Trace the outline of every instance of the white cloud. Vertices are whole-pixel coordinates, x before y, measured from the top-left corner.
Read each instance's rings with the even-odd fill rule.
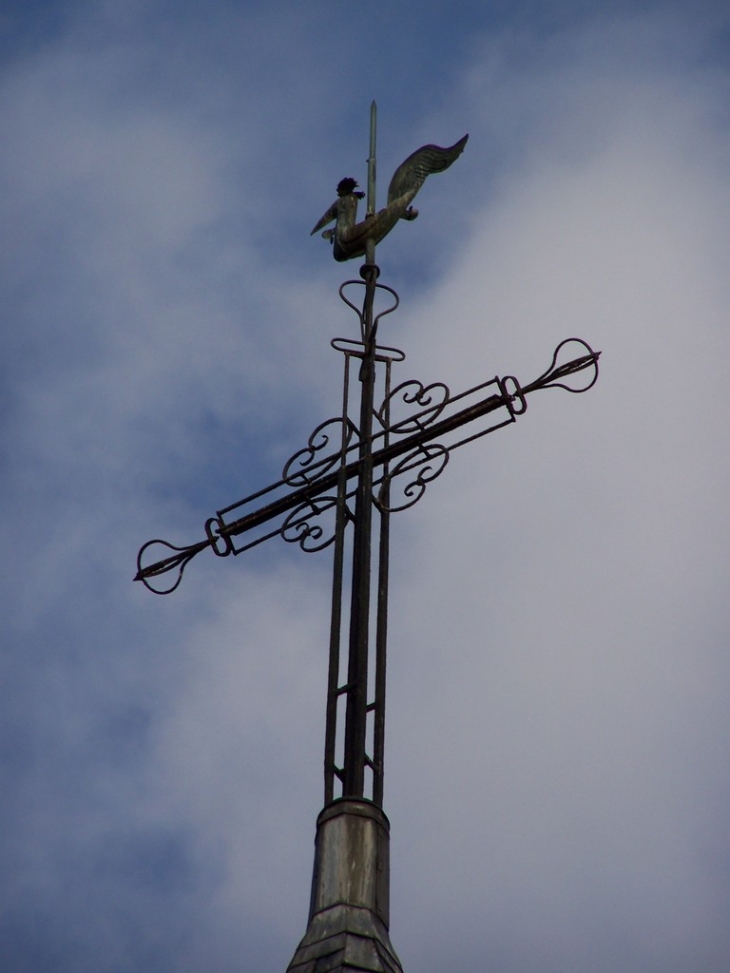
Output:
[[[620,63],[613,62],[615,98],[602,78],[603,103],[597,104],[589,65],[560,69],[580,85],[581,97],[567,112],[549,80],[534,90],[542,115],[528,165],[503,177],[499,193],[473,216],[474,229],[448,279],[411,315],[404,346],[417,349],[415,375],[448,380],[455,391],[499,371],[530,381],[546,366],[556,341],[576,333],[604,351],[600,384],[583,399],[555,392],[531,396],[527,416],[455,460],[407,525],[409,576],[392,644],[408,646],[394,664],[391,694],[391,800],[409,853],[396,889],[420,966],[437,969],[445,955],[428,956],[428,929],[440,920],[466,938],[482,961],[513,947],[515,967],[532,968],[537,951],[563,967],[587,963],[600,970],[710,963],[728,950],[718,903],[717,862],[728,853],[715,811],[728,782],[722,783],[723,691],[728,670],[717,644],[726,644],[728,615],[718,579],[726,573],[728,532],[723,513],[730,472],[724,450],[728,405],[723,376],[728,344],[726,143],[711,123],[713,106],[674,97],[678,79],[654,67],[625,91]],[[413,920],[408,889],[428,889],[425,915]],[[600,130],[601,138],[576,158],[573,147],[590,130]],[[554,117],[561,132],[559,145],[546,130]]]

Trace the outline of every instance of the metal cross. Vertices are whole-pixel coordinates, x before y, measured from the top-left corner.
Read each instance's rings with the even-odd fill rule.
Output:
[[[392,366],[405,360],[403,351],[377,343],[379,325],[400,303],[395,290],[378,282],[380,271],[375,262],[375,241],[370,236],[359,278],[342,283],[338,293],[359,318],[359,339],[335,338],[330,344],[345,357],[341,413],[316,427],[305,446],[288,460],[278,481],[218,511],[205,522],[205,538],[182,548],[160,540],[151,540],[139,550],[136,578],[157,594],[169,593],[177,587],[190,560],[209,547],[219,557],[238,555],[277,535],[311,553],[333,545],[333,575],[324,761],[324,809],[319,818],[309,928],[289,968],[292,973],[317,973],[325,969],[371,970],[398,973],[402,969],[388,938],[388,821],[382,811],[383,784],[390,515],[414,505],[445,467],[453,450],[512,423],[527,410],[527,396],[540,389],[559,388],[584,393],[597,381],[599,353],[579,338],[566,339],[557,346],[547,370],[525,385],[511,375],[493,377],[456,395],[443,383],[411,380],[392,386]],[[375,218],[375,107],[372,103],[366,213]],[[581,385],[568,381],[580,373],[587,375]],[[162,547],[167,553],[154,559],[153,548]],[[343,641],[347,644],[346,666],[340,652]],[[385,297],[386,303],[377,311],[376,299]]]

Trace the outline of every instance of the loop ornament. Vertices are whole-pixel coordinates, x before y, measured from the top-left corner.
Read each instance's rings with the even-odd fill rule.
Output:
[[[363,358],[368,354],[368,350],[362,342],[339,337],[332,339],[330,343],[331,347],[347,356],[351,355],[356,357]],[[405,360],[406,356],[402,350],[383,345],[376,345],[375,350],[374,357],[376,361],[383,362],[401,362]]]
[[[598,359],[601,353],[594,351],[583,339],[575,338],[570,338],[562,340],[555,349],[551,363],[547,370],[537,379],[522,391],[526,392],[540,388],[561,388],[576,395],[587,391],[594,386],[598,378]],[[563,348],[572,343],[577,343],[588,353],[557,366],[557,360]],[[592,376],[587,384],[581,387],[574,387],[560,380],[585,369],[586,369],[592,369]]]
[[[375,501],[381,511],[390,513],[408,509],[420,500],[426,489],[427,484],[436,479],[444,471],[449,459],[449,450],[439,443],[421,445],[401,459],[388,473],[384,478]],[[393,482],[396,478],[415,469],[419,469],[418,474],[401,489],[405,502],[394,503],[390,500],[389,492]]]
[[[144,544],[139,550],[137,558],[137,574],[134,580],[140,580],[150,592],[160,595],[166,595],[176,590],[180,583],[187,564],[202,550],[210,546],[210,541],[206,541],[185,547],[179,547],[160,539],[153,539]],[[144,566],[142,562],[145,554],[154,544],[176,553]],[[177,570],[169,587],[155,587],[151,580],[169,572]]]
[[[357,430],[351,421],[336,417],[321,423],[310,435],[307,446],[296,452],[287,462],[283,469],[282,480],[290,486],[300,487],[314,482],[326,474],[341,461],[342,449],[346,450]],[[328,447],[332,438],[337,440],[337,451],[314,464],[317,454]],[[330,427],[337,430],[337,434],[327,431]],[[298,463],[299,469],[293,470],[294,465]]]
[[[403,435],[422,431],[438,417],[449,402],[450,392],[448,386],[440,382],[434,382],[427,386],[416,380],[409,380],[398,385],[384,400],[376,415],[381,425],[395,435]],[[394,405],[409,407],[414,405],[421,410],[411,417],[403,419],[390,418]]]
[[[352,285],[359,286],[367,286],[368,281],[351,279],[343,283],[340,287],[338,293],[343,302],[351,308],[357,314],[360,324],[361,332],[364,338],[366,328],[364,311],[359,308],[345,296],[345,289]],[[393,299],[393,303],[374,317],[372,330],[373,336],[376,332],[380,319],[396,310],[400,302],[399,296],[394,289],[386,285],[377,283],[374,285],[376,290],[385,291],[391,295]]]
[[[323,496],[305,502],[291,512],[284,522],[279,532],[284,540],[289,543],[298,543],[302,550],[309,553],[319,551],[330,545],[335,540],[336,526],[336,516],[330,524],[324,525],[315,521],[325,514],[336,509],[338,502],[337,497]]]
[[[226,526],[218,516],[207,520],[205,524],[205,531],[213,551],[218,557],[226,557],[235,552],[230,535],[221,532]],[[214,531],[214,524],[216,528]]]
[[[504,398],[506,407],[512,416],[522,415],[527,410],[527,403],[522,389],[518,381],[514,376],[509,375],[497,379],[497,383]]]

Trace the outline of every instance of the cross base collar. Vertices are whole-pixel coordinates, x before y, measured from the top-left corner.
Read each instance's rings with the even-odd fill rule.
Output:
[[[380,808],[366,800],[339,799],[326,806],[318,817],[309,923],[306,932],[288,968],[287,973],[404,973],[389,938],[389,822]]]

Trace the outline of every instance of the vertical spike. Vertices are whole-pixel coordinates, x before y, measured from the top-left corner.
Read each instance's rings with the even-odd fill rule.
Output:
[[[371,216],[376,214],[376,138],[377,116],[377,106],[375,101],[371,102],[370,119],[370,140],[368,164],[367,207],[367,214]]]
[[[373,99],[370,110],[370,139],[368,163],[367,208],[367,216],[374,216],[376,212],[376,140],[377,118],[377,105]],[[375,264],[375,243],[369,239],[366,243],[366,251],[365,258],[367,264]]]

